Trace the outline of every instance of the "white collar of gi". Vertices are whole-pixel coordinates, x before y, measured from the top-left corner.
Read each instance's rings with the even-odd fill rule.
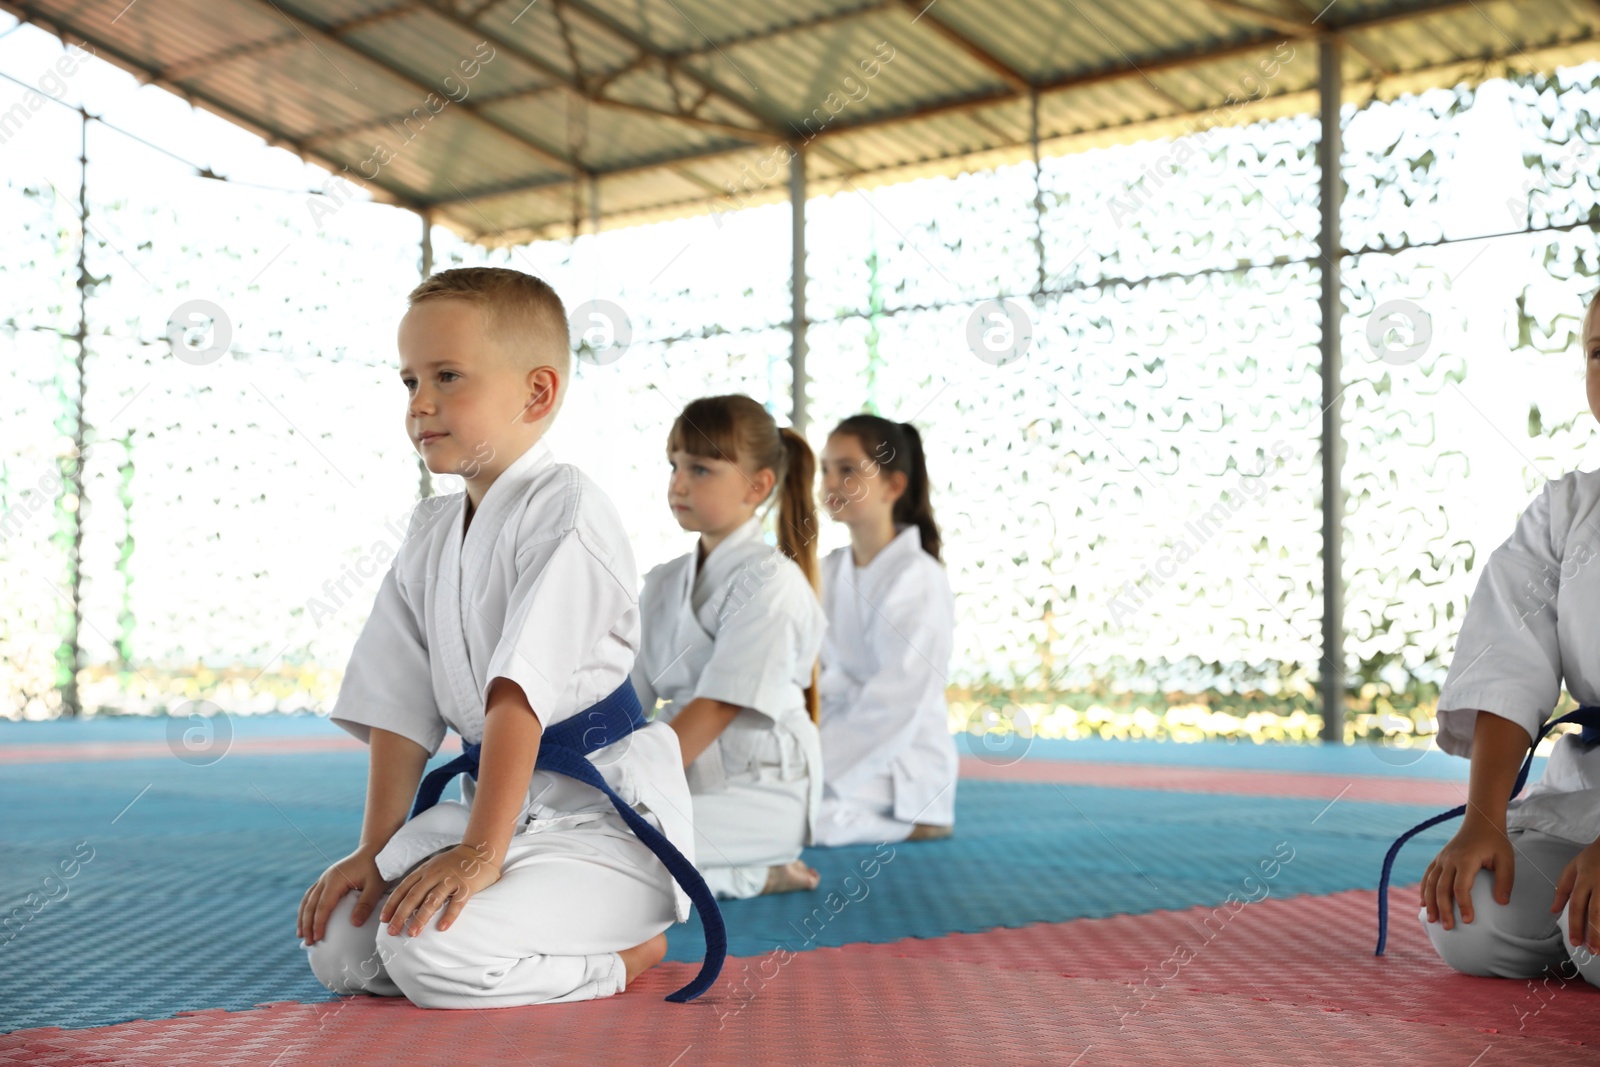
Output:
[[[897,557],[912,551],[921,551],[920,528],[914,524],[898,525],[898,530],[894,538],[879,551],[865,566],[856,569],[864,570],[873,568],[886,557]],[[854,559],[852,551],[850,558],[853,565]]]
[[[707,554],[704,561],[697,567],[691,567],[692,582],[702,573],[710,568],[714,557],[718,563],[733,554],[732,548],[747,541],[762,539],[762,518],[758,512],[730,533]],[[698,547],[693,557],[698,559]]]
[[[508,503],[516,499],[527,482],[554,462],[553,452],[545,439],[541,438],[508,465],[491,485],[474,511],[471,525],[466,532],[470,539],[473,529],[492,528],[499,526],[498,516]],[[463,518],[466,506],[466,496],[463,492]],[[462,524],[458,519],[457,532]]]

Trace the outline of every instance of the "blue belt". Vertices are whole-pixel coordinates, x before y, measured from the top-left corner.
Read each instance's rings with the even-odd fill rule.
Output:
[[[707,946],[701,971],[691,982],[664,999],[675,1002],[689,1002],[705,992],[715,982],[725,959],[727,945],[725,924],[713,894],[697,870],[668,839],[613,790],[586,756],[648,725],[630,678],[599,703],[543,731],[535,769],[562,775],[583,782],[603,792],[636,836],[656,855],[699,910]],[[422,780],[411,815],[412,819],[438,803],[447,784],[462,772],[477,778],[481,744],[465,743],[463,754],[427,774]]]
[[[1385,949],[1388,919],[1388,888],[1394,863],[1401,848],[1414,836],[1433,826],[1464,814],[1467,806],[1463,804],[1424,821],[1401,835],[1389,849],[1384,859],[1378,892],[1379,933],[1375,955],[1382,955]],[[1537,744],[1556,726],[1565,723],[1577,723],[1581,728],[1579,739],[1584,746],[1600,743],[1600,706],[1585,705],[1566,715],[1549,721],[1532,744],[1522,765],[1509,799],[1515,799],[1523,789],[1529,775]]]

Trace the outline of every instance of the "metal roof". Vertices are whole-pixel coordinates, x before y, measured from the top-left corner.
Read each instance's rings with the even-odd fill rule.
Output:
[[[358,174],[377,199],[430,212],[433,221],[488,244],[559,236],[604,222],[629,224],[786,198],[788,145],[802,145],[811,195],[1029,159],[1036,129],[1042,155],[1178,133],[1194,121],[1235,123],[1316,110],[1318,39],[1340,40],[1347,101],[1600,58],[1600,4],[1592,0],[881,0],[388,0],[0,0],[0,6],[284,147],[337,173]]]

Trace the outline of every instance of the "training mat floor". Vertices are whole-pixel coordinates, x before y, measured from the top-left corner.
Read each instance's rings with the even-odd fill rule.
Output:
[[[61,860],[93,850],[61,895],[7,930],[0,1001],[0,1063],[345,1063],[422,1062],[595,1063],[1158,1062],[1323,1063],[1474,1062],[1600,1063],[1600,992],[1580,982],[1535,984],[1455,975],[1436,959],[1415,916],[1415,881],[1452,826],[1437,827],[1409,846],[1396,870],[1389,954],[1374,960],[1376,876],[1387,842],[1438,807],[1361,798],[1435,796],[1454,768],[1440,764],[1415,777],[1388,754],[1337,749],[1284,762],[1295,774],[1387,779],[1383,789],[1281,796],[1260,792],[1291,781],[1257,750],[1211,745],[1211,762],[1151,744],[1051,746],[1014,764],[967,753],[1005,775],[962,779],[957,792],[957,836],[947,841],[807,852],[823,877],[818,892],[726,903],[731,955],[717,988],[690,1006],[659,1000],[689,975],[702,945],[697,922],[672,930],[668,964],[606,1002],[478,1012],[424,1012],[403,1002],[334,997],[313,980],[294,936],[294,910],[310,878],[353,845],[364,795],[365,750],[328,747],[312,723],[301,751],[278,725],[270,754],[244,744],[212,765],[156,756],[75,759],[58,725],[47,757],[7,759],[24,727],[0,730],[0,802],[7,805],[3,899],[21,902]],[[1115,784],[1080,785],[1047,768],[1048,760],[1081,760],[1121,765]],[[138,730],[119,723],[117,741],[140,742]]]

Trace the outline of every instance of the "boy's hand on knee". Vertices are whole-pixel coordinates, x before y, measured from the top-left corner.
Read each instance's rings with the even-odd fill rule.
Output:
[[[500,879],[501,865],[488,848],[461,844],[436,854],[404,876],[386,902],[379,920],[388,924],[389,934],[399,934],[403,928],[408,935],[418,935],[435,912],[444,907],[437,929],[442,931],[448,928],[470,898]]]
[[[1454,928],[1455,908],[1459,906],[1463,923],[1471,923],[1474,919],[1471,890],[1478,872],[1485,869],[1492,871],[1494,900],[1503,906],[1509,903],[1514,877],[1514,852],[1504,827],[1470,817],[1427,868],[1421,886],[1421,905],[1427,909],[1427,922],[1442,921],[1445,930]]]
[[[1551,911],[1557,913],[1571,902],[1568,916],[1568,940],[1573,947],[1583,943],[1591,953],[1600,952],[1600,839],[1581,851],[1568,863],[1558,881]]]
[[[325,934],[327,919],[340,899],[353,890],[360,893],[351,915],[352,925],[362,926],[388,885],[379,873],[374,853],[359,849],[330,866],[305,893],[300,905],[297,923],[297,935],[309,945],[321,940]]]

